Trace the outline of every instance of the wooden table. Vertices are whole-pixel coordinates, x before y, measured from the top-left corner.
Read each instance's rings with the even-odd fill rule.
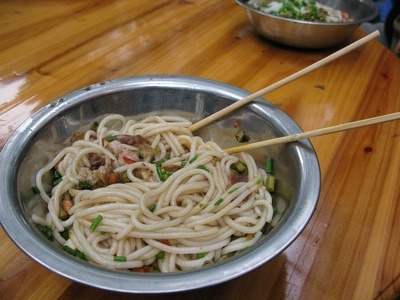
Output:
[[[77,89],[100,81],[142,74],[176,74],[197,76],[220,81],[253,91],[263,88],[315,62],[336,50],[303,50],[284,47],[260,38],[249,25],[244,10],[233,1],[219,0],[165,0],[63,1],[5,0],[0,3],[0,147],[27,117],[47,103]],[[199,290],[166,295],[161,298],[220,299],[374,299],[394,299],[400,292],[400,122],[391,122],[312,139],[313,144],[319,157],[322,175],[322,189],[317,210],[306,228],[297,240],[275,259],[254,271],[232,281]],[[290,115],[304,130],[308,130],[400,111],[400,60],[375,40],[366,45],[264,97]],[[128,296],[82,285],[57,275],[34,262],[18,249],[4,232],[0,229],[0,299],[69,299],[128,298]],[[154,299],[157,295],[132,295],[129,299]],[[358,30],[348,43],[361,37],[365,34]]]

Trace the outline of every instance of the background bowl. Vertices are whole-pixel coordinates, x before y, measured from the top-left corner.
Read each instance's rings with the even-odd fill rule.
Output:
[[[48,158],[46,152],[59,150],[60,144],[78,130],[87,127],[95,119],[106,114],[119,113],[126,116],[153,114],[177,114],[196,121],[207,116],[248,95],[247,91],[222,83],[198,78],[163,75],[124,78],[92,85],[69,94],[44,107],[23,123],[8,140],[0,154],[1,165],[0,174],[0,218],[2,225],[9,236],[28,256],[49,269],[63,276],[88,285],[114,291],[145,293],[156,293],[188,290],[216,284],[235,278],[260,266],[282,252],[300,233],[309,221],[316,206],[320,188],[320,172],[317,158],[313,148],[308,140],[256,150],[251,153],[259,164],[263,167],[265,156],[273,156],[277,161],[277,177],[289,187],[289,192],[280,199],[284,215],[275,228],[253,247],[223,262],[192,271],[186,271],[167,274],[145,274],[111,270],[81,261],[62,251],[60,245],[53,244],[38,232],[32,224],[29,199],[30,187],[34,185],[34,174]],[[223,147],[230,147],[238,144],[234,136],[237,129],[233,125],[237,119],[241,120],[241,128],[249,132],[253,141],[301,132],[300,128],[284,113],[276,107],[263,99],[259,99],[197,132],[206,140],[215,140]]]
[[[324,48],[337,45],[349,38],[362,23],[367,22],[375,18],[379,12],[375,4],[370,0],[319,0],[317,2],[348,13],[352,19],[352,21],[336,23],[314,22],[290,19],[272,15],[253,8],[248,5],[248,0],[235,0],[238,4],[244,7],[251,24],[259,34],[275,42],[290,46],[302,48]]]

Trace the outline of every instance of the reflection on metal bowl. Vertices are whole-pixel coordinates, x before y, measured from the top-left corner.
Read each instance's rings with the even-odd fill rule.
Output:
[[[275,158],[277,162],[277,176],[289,186],[291,192],[283,199],[287,205],[282,218],[273,229],[251,248],[224,261],[195,270],[163,274],[145,274],[107,269],[75,258],[61,250],[61,246],[50,242],[38,232],[32,222],[29,202],[26,198],[34,181],[35,172],[41,167],[46,159],[45,152],[52,149],[57,150],[60,144],[81,128],[85,128],[100,116],[115,113],[131,116],[154,114],[176,114],[190,119],[194,122],[211,114],[248,95],[246,91],[226,84],[199,78],[167,75],[124,78],[92,85],[71,93],[44,107],[23,123],[8,140],[0,155],[2,166],[0,173],[0,219],[3,227],[15,244],[34,260],[56,273],[81,283],[109,290],[137,293],[158,293],[188,290],[217,284],[234,278],[249,272],[277,256],[296,239],[311,218],[317,203],[320,187],[320,173],[318,161],[311,143],[306,140],[290,144],[277,146],[250,152],[262,168],[266,155]],[[234,135],[236,130],[233,125],[237,119],[241,119],[241,127],[249,133],[254,141],[301,132],[300,128],[282,111],[264,99],[257,99],[250,104],[214,123],[201,129],[196,133],[205,139],[217,141],[223,148],[237,145]]]

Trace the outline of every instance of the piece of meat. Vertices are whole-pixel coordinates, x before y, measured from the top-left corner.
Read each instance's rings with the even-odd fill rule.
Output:
[[[100,155],[96,153],[90,153],[89,156],[90,170],[96,170],[102,166],[104,166],[106,162],[106,161],[105,157]]]
[[[61,207],[64,211],[66,213],[69,215],[71,214],[69,212],[70,210],[73,206],[74,205],[74,201],[73,200],[63,199],[61,202]]]
[[[230,180],[232,185],[238,182],[248,182],[248,176],[247,172],[245,173],[235,173],[231,172],[230,175]]]
[[[181,169],[182,167],[178,165],[167,165],[169,166],[164,166],[163,169],[168,172],[173,172]]]
[[[119,141],[121,143],[133,146],[136,146],[142,144],[146,142],[146,140],[143,136],[139,135],[117,135],[117,141]]]
[[[109,185],[113,184],[118,183],[120,182],[120,178],[119,173],[109,172],[111,173],[106,173],[104,177],[104,183],[106,186]]]

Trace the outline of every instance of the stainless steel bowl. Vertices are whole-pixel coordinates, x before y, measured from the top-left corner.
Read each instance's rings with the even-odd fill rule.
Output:
[[[323,48],[335,46],[343,42],[351,36],[360,25],[373,19],[378,15],[378,9],[372,0],[318,0],[320,3],[348,13],[352,19],[352,21],[336,23],[316,22],[296,20],[272,15],[253,8],[248,5],[248,0],[235,0],[238,4],[244,7],[251,24],[259,34],[272,41],[289,46],[304,48]]]
[[[69,94],[44,107],[24,122],[9,139],[0,153],[1,166],[0,175],[0,220],[5,230],[18,247],[34,260],[56,273],[76,281],[92,286],[110,290],[136,293],[156,293],[189,290],[221,283],[247,273],[272,259],[283,251],[297,237],[307,224],[316,206],[320,187],[320,173],[318,161],[313,148],[309,140],[257,150],[252,152],[261,167],[266,156],[273,156],[278,162],[277,176],[288,185],[291,191],[286,200],[287,207],[283,217],[274,229],[259,242],[248,250],[220,263],[208,266],[198,270],[164,274],[144,274],[111,270],[81,261],[62,251],[60,245],[53,244],[43,237],[35,228],[30,217],[29,201],[27,197],[34,182],[35,173],[46,160],[46,151],[57,151],[58,146],[79,129],[83,128],[100,116],[112,113],[118,113],[128,116],[148,114],[168,114],[172,113],[186,117],[195,121],[205,117],[248,95],[247,91],[225,84],[200,78],[162,75],[125,78],[94,84]],[[237,145],[234,135],[237,130],[233,125],[237,119],[241,119],[241,128],[249,132],[253,141],[301,132],[300,128],[282,111],[264,99],[257,99],[245,107],[198,131],[204,139],[218,141],[224,148]]]

